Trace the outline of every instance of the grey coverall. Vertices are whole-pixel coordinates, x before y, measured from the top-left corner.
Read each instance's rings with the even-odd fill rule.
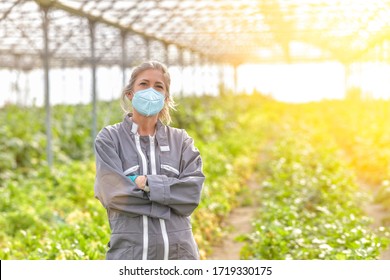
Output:
[[[96,166],[95,195],[107,210],[111,233],[106,259],[199,259],[199,251],[193,236],[190,218],[191,214],[199,204],[202,189],[205,178],[202,169],[202,161],[199,151],[195,148],[193,139],[183,130],[165,126],[158,120],[155,136],[141,136],[137,133],[138,125],[132,121],[131,114],[124,118],[123,122],[103,128],[97,136],[95,142]],[[147,193],[140,189],[127,176],[129,175],[146,175],[150,192]]]

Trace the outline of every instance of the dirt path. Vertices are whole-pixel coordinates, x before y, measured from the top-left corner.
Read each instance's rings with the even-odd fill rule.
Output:
[[[254,218],[254,213],[255,215],[257,207],[240,207],[233,210],[228,219],[229,220],[226,226],[231,229],[229,233],[224,238],[222,244],[213,247],[213,253],[207,259],[214,260],[240,260],[240,252],[243,244],[234,240],[240,235],[250,233],[252,229],[251,223]]]
[[[382,224],[382,220],[386,217],[388,217],[388,212],[381,205],[377,204],[370,204],[365,207],[365,211],[366,215],[372,218],[373,218],[373,222],[372,226],[373,228],[377,228],[381,226]],[[390,245],[388,248],[381,253],[380,258],[382,260],[390,260]]]
[[[383,225],[383,219],[387,217],[389,215],[388,211],[384,209],[382,205],[378,204],[373,203],[375,202],[371,202],[364,206],[364,210],[367,216],[372,218],[373,219],[372,228],[377,228]],[[390,260],[390,245],[388,248],[381,253],[380,258],[382,260]],[[359,182],[359,185],[363,191],[367,192],[372,193],[373,188],[370,186],[362,182]]]
[[[210,260],[240,260],[240,253],[243,243],[236,241],[236,238],[243,234],[247,234],[252,232],[252,222],[255,218],[258,208],[258,203],[255,201],[253,201],[251,206],[244,206],[233,209],[231,213],[227,219],[225,227],[229,230],[228,234],[223,238],[223,242],[213,247],[212,250],[213,253],[207,258]],[[248,183],[250,193],[256,193],[259,189],[258,180],[252,178]]]

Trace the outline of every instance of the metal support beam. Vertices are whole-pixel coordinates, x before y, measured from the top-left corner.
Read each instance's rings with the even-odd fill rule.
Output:
[[[218,65],[218,85],[219,95],[221,96],[226,94],[225,89],[225,82],[224,67],[224,63],[223,65],[222,63]]]
[[[44,39],[44,51],[42,55],[43,64],[44,68],[44,84],[45,102],[45,106],[46,114],[45,118],[46,138],[47,138],[46,149],[47,162],[49,167],[52,167],[53,163],[52,139],[51,122],[51,115],[50,92],[50,61],[49,38],[49,7],[42,7],[43,15],[42,23]]]
[[[146,55],[146,60],[149,61],[150,61],[151,57],[150,52],[150,39],[146,38],[145,39]]]
[[[234,82],[234,94],[238,94],[238,66],[236,63],[234,66],[233,64],[233,68]]]
[[[178,66],[180,70],[180,77],[181,75],[180,84],[180,96],[182,97],[184,94],[184,76],[185,72],[184,59],[184,49],[182,48],[178,48]]]
[[[164,63],[165,63],[168,68],[170,63],[169,50],[169,45],[165,43],[163,43],[164,49]]]
[[[13,69],[15,74],[15,78],[13,82],[12,83],[12,90],[16,96],[16,104],[17,104],[21,106],[23,105],[20,87],[20,74],[21,70],[20,63],[20,55],[14,55],[14,62],[15,68]]]
[[[190,59],[191,71],[190,75],[193,77],[195,77],[197,76],[198,62],[196,53],[192,52],[190,52]],[[193,90],[192,91],[190,94],[196,95],[196,84],[194,81],[194,79],[191,79],[192,83],[191,84]]]
[[[123,31],[121,33],[121,40],[122,58],[121,64],[122,70],[122,88],[124,88],[126,86],[127,82],[126,72],[127,66],[127,53],[126,44],[127,32]]]
[[[205,57],[201,54],[199,55],[200,69],[200,78],[202,81],[207,81],[208,79],[206,69],[207,71],[207,62],[206,57]],[[206,90],[206,86],[205,82],[201,83],[201,94],[204,95],[207,93]]]
[[[95,22],[90,20],[89,22],[90,36],[90,47],[91,55],[90,59],[91,65],[91,78],[92,76],[91,83],[91,89],[92,89],[91,93],[92,97],[92,125],[91,132],[92,142],[93,142],[97,134],[97,101],[96,80],[96,66],[95,43],[95,32],[96,24]]]

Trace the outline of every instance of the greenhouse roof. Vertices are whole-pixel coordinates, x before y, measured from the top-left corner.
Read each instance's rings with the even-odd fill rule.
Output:
[[[16,68],[28,70],[33,68],[42,67],[45,47],[44,22],[48,23],[48,32],[47,39],[50,64],[55,67],[74,67],[89,64],[94,56],[96,63],[103,65],[134,65],[147,58],[161,59],[170,64],[186,64],[195,63],[195,59],[237,65],[244,63],[281,63],[337,60],[343,63],[350,63],[356,61],[390,61],[390,0],[231,0],[2,0],[0,6],[0,68]],[[95,53],[91,54],[92,41]]]

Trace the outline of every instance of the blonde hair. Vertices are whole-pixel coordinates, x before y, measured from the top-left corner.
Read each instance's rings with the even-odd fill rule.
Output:
[[[170,93],[170,81],[171,83],[170,75],[167,68],[164,64],[157,61],[149,61],[141,64],[135,67],[131,75],[129,83],[122,92],[121,97],[121,106],[126,114],[130,113],[131,103],[126,94],[132,93],[135,82],[139,74],[146,70],[155,69],[161,71],[163,75],[165,82],[166,96],[165,103],[163,108],[159,114],[159,120],[166,124],[170,124],[171,120],[170,109],[175,110],[176,105]]]

